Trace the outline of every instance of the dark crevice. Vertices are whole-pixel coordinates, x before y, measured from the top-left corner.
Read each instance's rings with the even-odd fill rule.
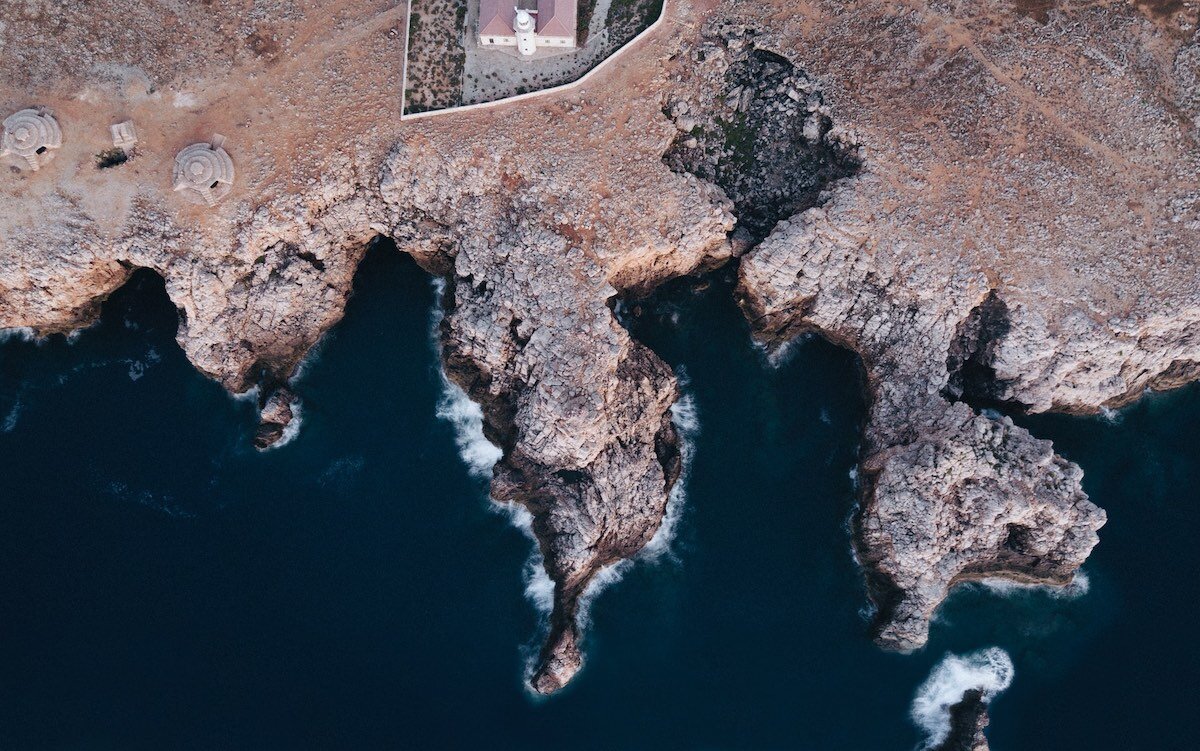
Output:
[[[1006,537],[1002,545],[1004,548],[1017,554],[1025,554],[1029,548],[1029,544],[1034,531],[1030,528],[1025,526],[1014,524],[1008,524],[1006,530]]]
[[[753,40],[754,32],[743,30],[713,32],[728,49],[719,53],[730,61],[713,96],[706,95],[711,86],[702,86],[701,101],[682,99],[669,102],[663,110],[680,132],[662,158],[673,171],[689,173],[721,187],[733,202],[737,223],[734,232],[735,252],[743,252],[765,238],[778,222],[823,202],[822,194],[833,181],[853,175],[861,165],[854,150],[829,136],[833,126],[817,83],[784,56],[743,43],[742,34]],[[693,56],[697,63],[713,60],[717,52],[700,49]]]
[[[326,268],[326,264],[313,253],[309,251],[299,251],[296,256],[307,262],[317,270],[323,272]]]
[[[510,320],[509,327],[510,335],[519,348],[523,348],[530,340],[532,332],[523,332],[522,328],[523,320],[515,317]]]
[[[107,169],[124,164],[129,160],[129,156],[124,150],[117,148],[113,148],[96,154],[96,165],[97,169]]]
[[[590,481],[590,475],[586,472],[578,470],[563,469],[555,472],[553,474],[565,484],[579,484],[585,482]]]
[[[1007,306],[994,289],[959,325],[947,357],[948,382],[942,393],[948,400],[964,402],[976,410],[987,409],[1024,412],[1029,406],[1008,397],[1008,384],[997,377],[993,364],[996,346],[1012,330]]]

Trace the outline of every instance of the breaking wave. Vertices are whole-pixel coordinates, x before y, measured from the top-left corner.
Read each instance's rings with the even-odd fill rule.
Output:
[[[483,431],[483,412],[479,404],[470,399],[466,393],[439,371],[443,388],[436,407],[436,417],[448,422],[453,428],[455,442],[461,457],[473,477],[486,480],[491,477],[493,467],[502,456],[502,450],[486,438]]]
[[[1000,596],[1006,596],[1034,592],[1044,593],[1056,599],[1074,599],[1086,595],[1090,589],[1090,580],[1087,574],[1082,570],[1077,572],[1071,582],[1064,586],[1022,583],[1000,578],[985,578],[972,583]]]
[[[502,449],[489,441],[483,433],[483,414],[481,406],[469,398],[465,391],[451,381],[445,374],[444,369],[439,366],[438,371],[442,386],[435,413],[438,418],[447,421],[453,429],[456,445],[463,460],[472,476],[486,480],[491,478],[493,468],[503,455]],[[433,281],[435,299],[430,324],[430,335],[440,364],[441,358],[441,346],[437,331],[443,318],[442,305],[445,290],[445,281],[436,277]]]
[[[672,548],[686,504],[686,489],[691,472],[695,442],[700,430],[699,414],[694,398],[686,389],[690,383],[686,373],[681,369],[679,374],[680,388],[685,390],[681,397],[671,408],[671,419],[679,437],[681,465],[680,476],[671,490],[660,527],[651,540],[643,549],[639,557],[655,561],[665,555],[673,555]]]
[[[279,440],[260,450],[264,452],[275,450],[284,447],[293,441],[300,433],[303,417],[303,412],[300,399],[295,399],[290,406],[292,414],[291,420],[285,425]]]
[[[19,398],[0,421],[0,432],[7,433],[12,432],[16,427],[23,405]]]
[[[1123,422],[1124,416],[1122,412],[1102,405],[1099,411],[1101,419],[1108,424],[1113,425],[1117,425]]]
[[[28,327],[11,327],[7,328],[0,328],[0,344],[13,340],[37,343],[39,340],[33,329]]]
[[[336,335],[336,331],[330,330],[325,333],[315,344],[310,347],[294,368],[292,373],[287,379],[288,385],[294,387],[305,378],[313,366],[320,360],[324,350],[330,340]]]
[[[494,466],[502,457],[502,449],[489,441],[483,431],[483,414],[481,406],[469,398],[465,391],[448,379],[443,370],[438,368],[442,389],[435,411],[437,417],[448,422],[453,429],[455,442],[461,458],[472,476],[482,480],[490,480]],[[554,583],[546,572],[542,556],[532,528],[532,514],[520,504],[496,501],[489,498],[489,510],[505,515],[511,525],[521,531],[531,542],[531,553],[524,566],[525,594],[540,614],[548,616],[553,608]],[[430,322],[430,336],[440,363],[441,349],[438,331],[443,315],[442,303],[445,292],[445,281],[435,277],[433,284],[435,299]]]
[[[533,517],[526,508],[515,503],[491,501],[490,509],[506,516],[511,526],[519,530],[531,543],[531,554],[524,564],[523,575],[525,586],[525,596],[532,603],[539,614],[549,616],[553,608],[554,592],[554,583],[546,572],[542,555],[532,528]]]
[[[1014,675],[1014,667],[1008,654],[1000,648],[993,647],[960,656],[948,653],[919,688],[911,706],[910,718],[926,737],[921,749],[932,749],[944,741],[951,730],[950,708],[961,701],[966,691],[976,689],[982,691],[984,702],[989,701],[1010,686]]]
[[[231,394],[234,401],[243,403],[248,402],[257,405],[258,399],[261,391],[260,386],[256,385],[248,389],[241,392]]]
[[[791,362],[795,355],[807,342],[813,338],[814,334],[802,334],[781,344],[770,347],[756,340],[753,344],[762,360],[772,369],[779,369]]]

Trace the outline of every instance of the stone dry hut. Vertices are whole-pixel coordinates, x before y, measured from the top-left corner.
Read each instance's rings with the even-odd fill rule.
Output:
[[[739,259],[739,298],[757,336],[772,348],[814,331],[861,355],[869,401],[855,542],[877,610],[878,640],[892,649],[923,645],[931,614],[955,582],[986,576],[1067,583],[1095,544],[1104,516],[1080,490],[1081,469],[987,406],[1086,413],[1127,403],[1148,388],[1169,388],[1200,376],[1200,43],[1195,2],[985,4],[910,0],[767,2],[675,0],[666,22],[583,86],[530,101],[400,123],[397,70],[405,32],[403,6],[363,0],[258,3],[248,15],[237,0],[187,4],[166,24],[158,3],[116,0],[59,8],[36,2],[0,7],[0,110],[47,106],[60,119],[64,147],[37,175],[15,166],[0,179],[0,326],[26,326],[44,334],[83,327],[136,266],[157,270],[180,313],[179,343],[195,365],[235,393],[259,386],[264,405],[341,313],[366,242],[383,234],[449,284],[442,334],[446,372],[484,406],[488,436],[505,450],[491,485],[494,497],[526,504],[556,591],[550,632],[532,683],[539,692],[557,690],[580,668],[577,601],[599,568],[636,554],[658,528],[680,461],[668,411],[679,391],[671,370],[620,326],[610,310],[615,298],[644,296],[666,281]],[[194,206],[171,194],[174,152],[215,132],[227,135],[239,182],[218,207]],[[139,147],[128,163],[98,172],[92,164],[114,122],[136,121]],[[263,442],[280,432],[287,395],[270,401]],[[70,63],[40,49],[78,49]]]

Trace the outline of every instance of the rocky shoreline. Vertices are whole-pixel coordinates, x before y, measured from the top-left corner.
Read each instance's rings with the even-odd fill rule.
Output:
[[[584,90],[445,118],[400,123],[387,109],[391,72],[353,54],[366,40],[397,53],[404,34],[391,11],[330,29],[305,17],[284,41],[321,28],[321,43],[264,54],[261,45],[206,57],[188,54],[195,36],[218,43],[232,33],[211,9],[180,27],[149,23],[164,58],[121,36],[71,69],[22,57],[0,63],[0,105],[13,109],[35,99],[58,112],[66,139],[54,162],[35,174],[16,169],[0,186],[9,209],[0,216],[0,327],[28,327],[41,334],[79,328],[136,267],[159,272],[180,315],[178,342],[195,366],[234,393],[260,388],[260,447],[280,439],[293,411],[284,383],[341,313],[370,238],[385,235],[448,285],[440,334],[447,375],[484,408],[486,434],[504,450],[492,481],[492,496],[527,507],[555,592],[550,632],[531,682],[543,694],[562,688],[582,665],[578,600],[600,568],[635,555],[656,534],[679,471],[679,447],[669,413],[680,392],[673,372],[615,320],[613,302],[739,259],[738,298],[758,340],[775,349],[810,331],[857,352],[864,366],[870,414],[865,430],[855,543],[877,610],[877,641],[908,651],[924,644],[933,612],[955,583],[988,576],[1065,585],[1092,549],[1106,517],[1081,490],[1082,470],[1022,428],[984,407],[1091,413],[1200,376],[1200,156],[1194,83],[1200,38],[1189,12],[1119,7],[1056,9],[1042,21],[1011,10],[942,10],[886,3],[790,5],[684,0],[668,4],[668,21]],[[180,204],[161,178],[179,144],[225,130],[242,180],[216,210]],[[132,112],[145,140],[127,164],[97,172],[88,134]],[[136,0],[98,9],[67,24],[81,48],[118,18],[158,11]],[[52,27],[1,13],[0,43],[66,44]],[[234,105],[251,81],[264,92],[262,111]],[[126,59],[134,51],[153,58],[134,72]],[[296,89],[329,111],[297,104]],[[306,77],[303,62],[327,72]]]

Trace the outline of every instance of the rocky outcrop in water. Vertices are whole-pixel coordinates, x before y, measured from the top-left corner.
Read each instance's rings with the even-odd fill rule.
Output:
[[[486,435],[505,451],[491,482],[493,498],[526,506],[555,592],[548,636],[531,683],[538,692],[549,693],[563,686],[581,666],[580,635],[576,621],[579,600],[600,568],[634,556],[656,534],[681,465],[670,409],[679,396],[674,373],[655,354],[631,338],[610,310],[619,293],[651,288],[662,281],[723,263],[730,255],[725,238],[733,221],[715,188],[671,174],[657,158],[597,167],[595,155],[580,154],[568,144],[543,148],[535,155],[523,155],[517,142],[500,141],[485,155],[453,149],[454,127],[428,133],[424,142],[402,142],[389,161],[381,191],[396,220],[391,232],[400,245],[450,281],[441,332],[447,374],[484,408]],[[634,170],[624,202],[582,201],[578,187],[589,183],[593,169],[604,175]],[[538,113],[528,113],[527,128],[550,128]]]
[[[984,692],[979,689],[970,689],[963,693],[962,701],[950,707],[950,730],[947,738],[930,751],[989,751],[989,745],[984,732],[989,723],[987,704]]]
[[[1151,388],[1168,387],[1193,378],[1200,353],[1199,202],[1189,187],[1199,175],[1195,128],[1180,116],[1169,63],[1189,21],[1182,16],[1111,10],[1051,11],[1044,26],[1019,19],[1003,30],[989,29],[989,12],[938,9],[891,18],[882,68],[854,61],[848,51],[887,12],[854,14],[830,25],[809,19],[772,32],[806,69],[821,70],[834,122],[856,136],[862,168],[829,188],[828,201],[781,222],[741,263],[740,300],[759,337],[773,347],[811,331],[858,351],[866,369],[870,416],[865,435],[855,542],[877,610],[877,637],[884,646],[906,650],[924,645],[932,613],[954,583],[987,575],[1054,584],[1067,583],[1094,546],[1105,517],[1082,493],[1080,470],[1030,433],[992,410],[1090,412],[1122,404]],[[926,104],[952,102],[931,121]],[[944,23],[931,40],[924,29],[932,22]],[[899,122],[928,122],[925,128],[896,128]],[[1124,70],[1095,61],[1130,60]],[[1040,41],[1055,38],[1052,55]]]

